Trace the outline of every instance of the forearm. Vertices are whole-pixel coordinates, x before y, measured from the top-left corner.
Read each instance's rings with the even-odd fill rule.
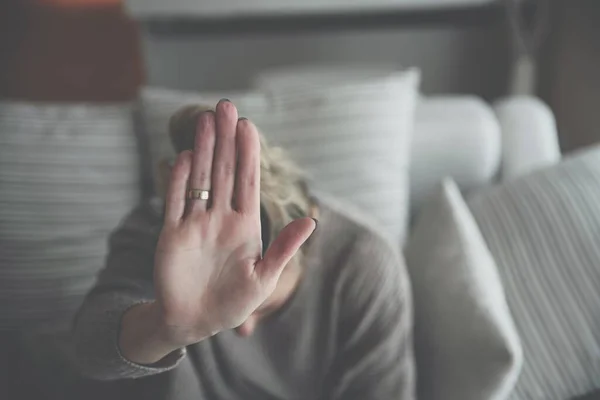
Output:
[[[88,295],[81,307],[74,322],[73,331],[75,351],[79,369],[83,374],[96,379],[109,380],[128,378],[136,378],[163,372],[175,367],[185,353],[183,349],[173,352],[171,356],[161,361],[160,366],[141,364],[144,360],[135,356],[140,350],[128,344],[137,340],[151,348],[156,345],[157,330],[152,327],[157,322],[148,316],[155,315],[146,311],[142,304],[155,302],[154,287],[152,278],[157,225],[161,222],[149,204],[143,203],[128,216],[111,236],[109,242],[109,253],[106,266],[99,275],[96,285]],[[120,347],[121,331],[124,326],[127,332]],[[139,334],[144,331],[149,334],[147,340]],[[149,358],[160,358],[157,353]],[[168,353],[167,349],[161,349],[160,352]],[[122,346],[125,350],[125,356],[121,350]]]
[[[74,332],[75,349],[78,366],[82,374],[94,379],[105,380],[113,380],[131,378],[137,378],[160,373],[174,368],[185,354],[185,349],[170,351],[161,344],[154,355],[147,349],[152,349],[159,341],[152,328],[153,323],[151,319],[139,318],[147,312],[141,304],[151,302],[152,298],[148,296],[128,290],[124,291],[113,290],[101,293],[93,292],[89,295],[82,307],[75,321]],[[133,328],[123,339],[126,344],[120,346],[122,323]],[[139,340],[139,345],[132,346],[127,344]],[[148,335],[142,335],[143,329],[148,329]],[[153,358],[161,361],[152,365]],[[125,320],[129,310],[134,312]]]

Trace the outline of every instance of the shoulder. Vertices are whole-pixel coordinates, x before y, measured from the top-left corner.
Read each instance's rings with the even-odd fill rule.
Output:
[[[320,234],[315,238],[317,242],[317,256],[323,263],[318,267],[327,269],[328,274],[333,274],[337,284],[350,291],[365,291],[389,290],[395,290],[400,289],[408,292],[408,277],[399,244],[395,244],[385,235],[380,227],[363,213],[352,206],[331,198],[319,196],[319,201],[322,219],[319,223]]]
[[[364,335],[365,329],[376,335],[374,340],[378,340],[387,335],[402,335],[410,328],[412,317],[412,292],[409,278],[401,252],[401,248],[390,241],[375,224],[355,210],[347,208],[338,202],[332,204],[328,201],[323,201],[324,214],[323,229],[318,248],[319,263],[314,265],[315,269],[321,268],[325,296],[332,302],[335,318],[344,328],[344,336],[349,332],[357,332],[360,326]]]

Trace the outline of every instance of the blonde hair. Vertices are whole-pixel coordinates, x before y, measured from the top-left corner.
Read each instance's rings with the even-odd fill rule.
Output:
[[[260,193],[261,205],[266,213],[269,223],[271,241],[292,220],[310,215],[311,207],[311,202],[305,181],[305,176],[301,169],[293,162],[281,148],[270,146],[262,134],[259,134],[260,140]],[[202,112],[214,110],[210,107],[199,105],[191,105],[182,108],[173,115],[169,122],[169,133],[171,141],[177,153],[189,149],[193,149],[198,118]],[[269,243],[264,243],[265,249]]]

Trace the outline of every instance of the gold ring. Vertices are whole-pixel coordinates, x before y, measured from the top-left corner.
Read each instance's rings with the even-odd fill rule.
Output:
[[[209,190],[199,189],[189,189],[187,194],[187,198],[190,200],[208,200],[210,196],[210,192]]]

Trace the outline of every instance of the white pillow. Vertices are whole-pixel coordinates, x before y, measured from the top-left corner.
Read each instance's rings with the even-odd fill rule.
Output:
[[[522,341],[525,357],[524,367],[511,400],[560,400],[569,399],[600,390],[600,146],[596,145],[582,152],[565,157],[562,162],[552,167],[541,169],[515,180],[474,193],[468,200],[468,205],[495,260],[507,295],[507,300]]]
[[[171,116],[180,108],[189,105],[196,104],[214,107],[220,99],[226,98],[232,101],[238,109],[239,115],[255,120],[257,116],[265,112],[266,108],[266,100],[264,96],[256,92],[197,93],[149,87],[144,89],[141,94],[141,100],[143,123],[143,128],[149,146],[151,171],[156,192],[160,194],[165,190],[165,184],[163,174],[161,170],[161,164],[175,157],[175,153],[168,134],[168,123]]]
[[[269,108],[263,119],[257,121],[260,128],[271,142],[286,149],[301,167],[307,171],[313,187],[355,204],[364,212],[374,216],[388,234],[398,243],[403,243],[406,231],[408,206],[408,174],[410,147],[419,79],[419,71],[387,72],[381,69],[325,68],[292,68],[263,74],[257,80],[258,89],[267,95]]]
[[[507,305],[502,285],[493,259],[480,233],[477,225],[454,182],[447,179],[421,211],[406,250],[406,261],[413,288],[415,311],[415,347],[418,370],[419,399],[430,400],[499,400],[507,398],[513,389],[522,365],[522,351],[519,338]]]

